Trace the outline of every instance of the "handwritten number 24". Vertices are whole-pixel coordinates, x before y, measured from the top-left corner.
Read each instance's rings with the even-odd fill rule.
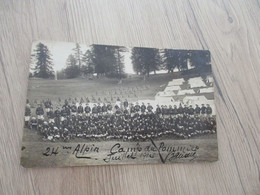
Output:
[[[43,151],[43,155],[48,156],[50,156],[55,155],[55,157],[58,153],[58,151],[59,147],[56,148],[52,147],[54,148],[47,147],[45,151],[44,153]]]

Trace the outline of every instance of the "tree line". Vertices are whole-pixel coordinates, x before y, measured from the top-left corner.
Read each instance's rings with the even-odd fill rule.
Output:
[[[77,42],[74,49],[72,49],[72,53],[67,57],[65,68],[57,72],[57,77],[60,79],[65,79],[76,78],[81,76],[91,78],[95,74],[97,78],[104,77],[121,79],[126,77],[124,62],[124,52],[131,52],[131,59],[134,72],[139,75],[148,76],[152,73],[156,74],[156,71],[165,70],[172,74],[175,70],[180,71],[184,71],[188,69],[188,60],[191,67],[198,68],[198,69],[206,65],[210,65],[210,55],[209,51],[203,50],[184,50],[162,49],[135,47],[130,50],[126,47],[118,46],[96,45],[91,45],[89,49],[83,52],[79,44]],[[35,67],[32,68],[33,72],[31,74],[32,77],[46,78],[53,79],[55,74],[53,68],[53,63],[52,56],[47,46],[41,43],[37,44],[32,57],[35,62]]]

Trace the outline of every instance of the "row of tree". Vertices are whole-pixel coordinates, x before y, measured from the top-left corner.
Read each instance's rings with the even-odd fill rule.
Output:
[[[81,76],[92,76],[96,73],[97,77],[103,77],[116,78],[120,79],[125,77],[124,57],[124,53],[129,51],[127,48],[119,46],[91,45],[89,50],[82,52],[80,45],[77,42],[72,54],[69,55],[66,61],[66,67],[57,73],[59,78],[75,78]],[[209,64],[210,62],[210,56],[209,51],[193,50],[179,50],[165,49],[161,50],[153,48],[148,48],[134,47],[131,51],[131,58],[134,70],[136,74],[149,76],[151,72],[155,72],[159,70],[168,70],[168,73],[172,73],[176,69],[179,71],[184,71],[188,69],[188,62],[195,68],[199,68]],[[33,76],[43,78],[54,78],[53,64],[50,52],[47,46],[41,43],[39,43],[34,51],[33,57],[36,65],[33,69]]]

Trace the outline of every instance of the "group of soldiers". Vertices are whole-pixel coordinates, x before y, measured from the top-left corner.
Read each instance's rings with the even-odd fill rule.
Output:
[[[191,105],[189,106],[180,104],[177,108],[176,104],[175,106],[158,105],[154,108],[151,104],[139,103],[130,103],[126,100],[122,101],[118,98],[115,104],[109,102],[105,103],[92,103],[88,102],[84,103],[81,101],[77,103],[65,100],[63,105],[55,107],[50,100],[43,101],[43,104],[38,104],[37,108],[32,108],[28,100],[25,112],[25,127],[37,131],[42,135],[44,140],[59,140],[68,141],[75,138],[98,139],[102,139],[107,140],[111,139],[130,140],[135,141],[163,137],[163,136],[179,138],[189,138],[193,136],[212,133],[216,133],[216,120],[212,113],[212,108],[208,105],[195,106],[195,108]],[[35,109],[35,113],[31,112]]]

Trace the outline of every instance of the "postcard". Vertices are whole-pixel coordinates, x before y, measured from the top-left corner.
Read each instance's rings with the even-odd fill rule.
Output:
[[[216,161],[218,157],[218,152],[216,122],[216,110],[214,102],[214,81],[212,73],[210,52],[206,50],[184,50],[118,46],[93,44],[89,45],[76,43],[37,41],[32,43],[31,61],[29,75],[28,89],[24,120],[24,131],[21,150],[21,165],[25,167],[55,167],[97,165],[128,164],[164,163],[187,162]]]

